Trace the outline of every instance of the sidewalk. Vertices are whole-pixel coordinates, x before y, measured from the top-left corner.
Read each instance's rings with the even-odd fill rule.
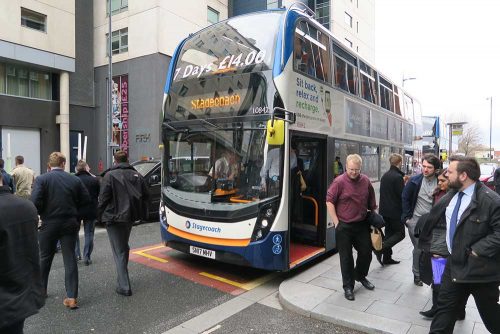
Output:
[[[298,313],[302,315],[341,325],[368,333],[390,333],[413,334],[428,333],[430,321],[421,316],[418,312],[430,308],[431,303],[431,290],[429,286],[418,287],[413,284],[413,275],[411,269],[411,260],[412,244],[407,234],[405,239],[393,248],[394,253],[393,258],[402,262],[400,264],[381,267],[374,255],[367,278],[377,287],[372,291],[367,290],[358,281],[354,289],[356,301],[349,301],[344,298],[340,268],[339,256],[336,254],[284,281],[279,288],[279,300],[285,308]],[[464,321],[456,321],[454,334],[479,334],[488,333],[482,322],[472,297],[470,297],[466,309],[466,317]]]

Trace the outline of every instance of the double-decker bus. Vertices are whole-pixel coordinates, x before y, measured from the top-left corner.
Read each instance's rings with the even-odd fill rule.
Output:
[[[225,262],[269,270],[287,271],[335,248],[335,228],[326,211],[325,195],[329,184],[342,167],[335,162],[337,155],[343,162],[348,154],[357,153],[363,157],[363,173],[375,181],[389,168],[388,159],[391,152],[403,153],[412,149],[414,100],[360,57],[345,47],[327,30],[314,19],[314,13],[303,4],[296,4],[287,9],[260,12],[231,18],[208,27],[187,37],[177,48],[172,58],[166,80],[163,110],[162,137],[163,146],[162,197],[160,208],[161,237],[164,243],[176,250]]]

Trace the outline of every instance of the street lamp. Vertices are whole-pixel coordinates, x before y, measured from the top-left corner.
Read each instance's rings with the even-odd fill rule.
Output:
[[[404,85],[405,81],[416,80],[416,79],[415,77],[411,77],[405,78],[403,74],[402,85],[403,89],[404,87]]]
[[[489,141],[489,151],[488,153],[490,162],[492,159],[492,153],[491,155],[492,147],[492,96],[489,97],[485,99],[488,100],[490,100],[490,124]]]

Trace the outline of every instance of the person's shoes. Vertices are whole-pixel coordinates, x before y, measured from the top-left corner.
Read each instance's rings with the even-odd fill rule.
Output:
[[[464,309],[462,313],[461,311],[458,315],[457,313],[457,318],[455,318],[459,321],[464,320],[466,316],[466,312]]]
[[[383,262],[385,266],[386,265],[399,264],[400,262],[401,261],[397,261],[391,258],[387,259],[384,258]]]
[[[82,260],[81,256],[76,256],[77,261],[81,261]]]
[[[85,266],[90,266],[88,265],[92,264],[92,262],[89,258],[88,260],[85,260],[84,263]]]
[[[370,290],[374,290],[375,286],[369,281],[365,278],[358,280],[366,289]]]
[[[116,288],[116,293],[124,296],[130,296],[132,295],[132,291],[130,290],[125,290],[120,288]]]
[[[436,309],[434,308],[432,308],[426,311],[420,311],[419,314],[427,318],[433,318],[436,312]]]
[[[76,298],[65,298],[63,302],[64,306],[65,306],[71,309],[77,309],[78,307]]]
[[[415,276],[414,277],[414,284],[417,286],[423,286],[423,282],[421,281],[419,277]]]
[[[375,255],[377,260],[380,264],[382,266],[384,266],[384,261],[382,259],[383,253],[380,251],[374,251],[376,250],[373,251]]]
[[[352,289],[345,289],[344,294],[345,298],[350,301],[354,301],[355,299],[354,294]]]

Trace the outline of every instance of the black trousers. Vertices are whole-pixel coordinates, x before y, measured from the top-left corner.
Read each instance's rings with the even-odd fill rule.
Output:
[[[384,216],[384,221],[386,222],[385,231],[385,237],[383,241],[383,251],[384,259],[388,259],[392,257],[393,252],[392,251],[392,247],[394,246],[405,238],[405,228],[404,224],[402,224],[400,219],[389,218]]]
[[[23,331],[25,319],[22,320],[12,324],[5,327],[0,328],[0,334],[23,334]]]
[[[438,297],[437,310],[432,322],[429,333],[451,334],[453,332],[457,315],[464,307],[467,300],[468,296],[472,294],[475,300],[477,308],[485,326],[490,333],[500,333],[500,323],[499,319],[500,315],[499,294],[499,282],[485,283],[455,283],[451,281],[450,266],[450,261],[448,261],[442,276],[441,286]]]
[[[75,252],[76,240],[78,236],[79,224],[76,219],[69,219],[64,221],[59,221],[43,222],[39,230],[40,261],[42,281],[46,293],[47,290],[49,274],[55,252],[57,248],[57,241],[60,240],[65,272],[65,283],[66,293],[68,298],[78,298],[78,270]]]
[[[116,266],[118,288],[124,291],[130,291],[131,289],[128,271],[129,251],[130,251],[129,242],[132,226],[132,222],[122,223],[107,224],[106,226]]]
[[[362,222],[348,223],[340,222],[335,229],[336,237],[337,249],[339,253],[343,285],[343,289],[353,289],[355,281],[365,278],[367,276],[372,258],[372,248],[370,234],[370,227],[366,221],[360,221]],[[353,246],[357,253],[356,266],[354,266],[353,251]]]

